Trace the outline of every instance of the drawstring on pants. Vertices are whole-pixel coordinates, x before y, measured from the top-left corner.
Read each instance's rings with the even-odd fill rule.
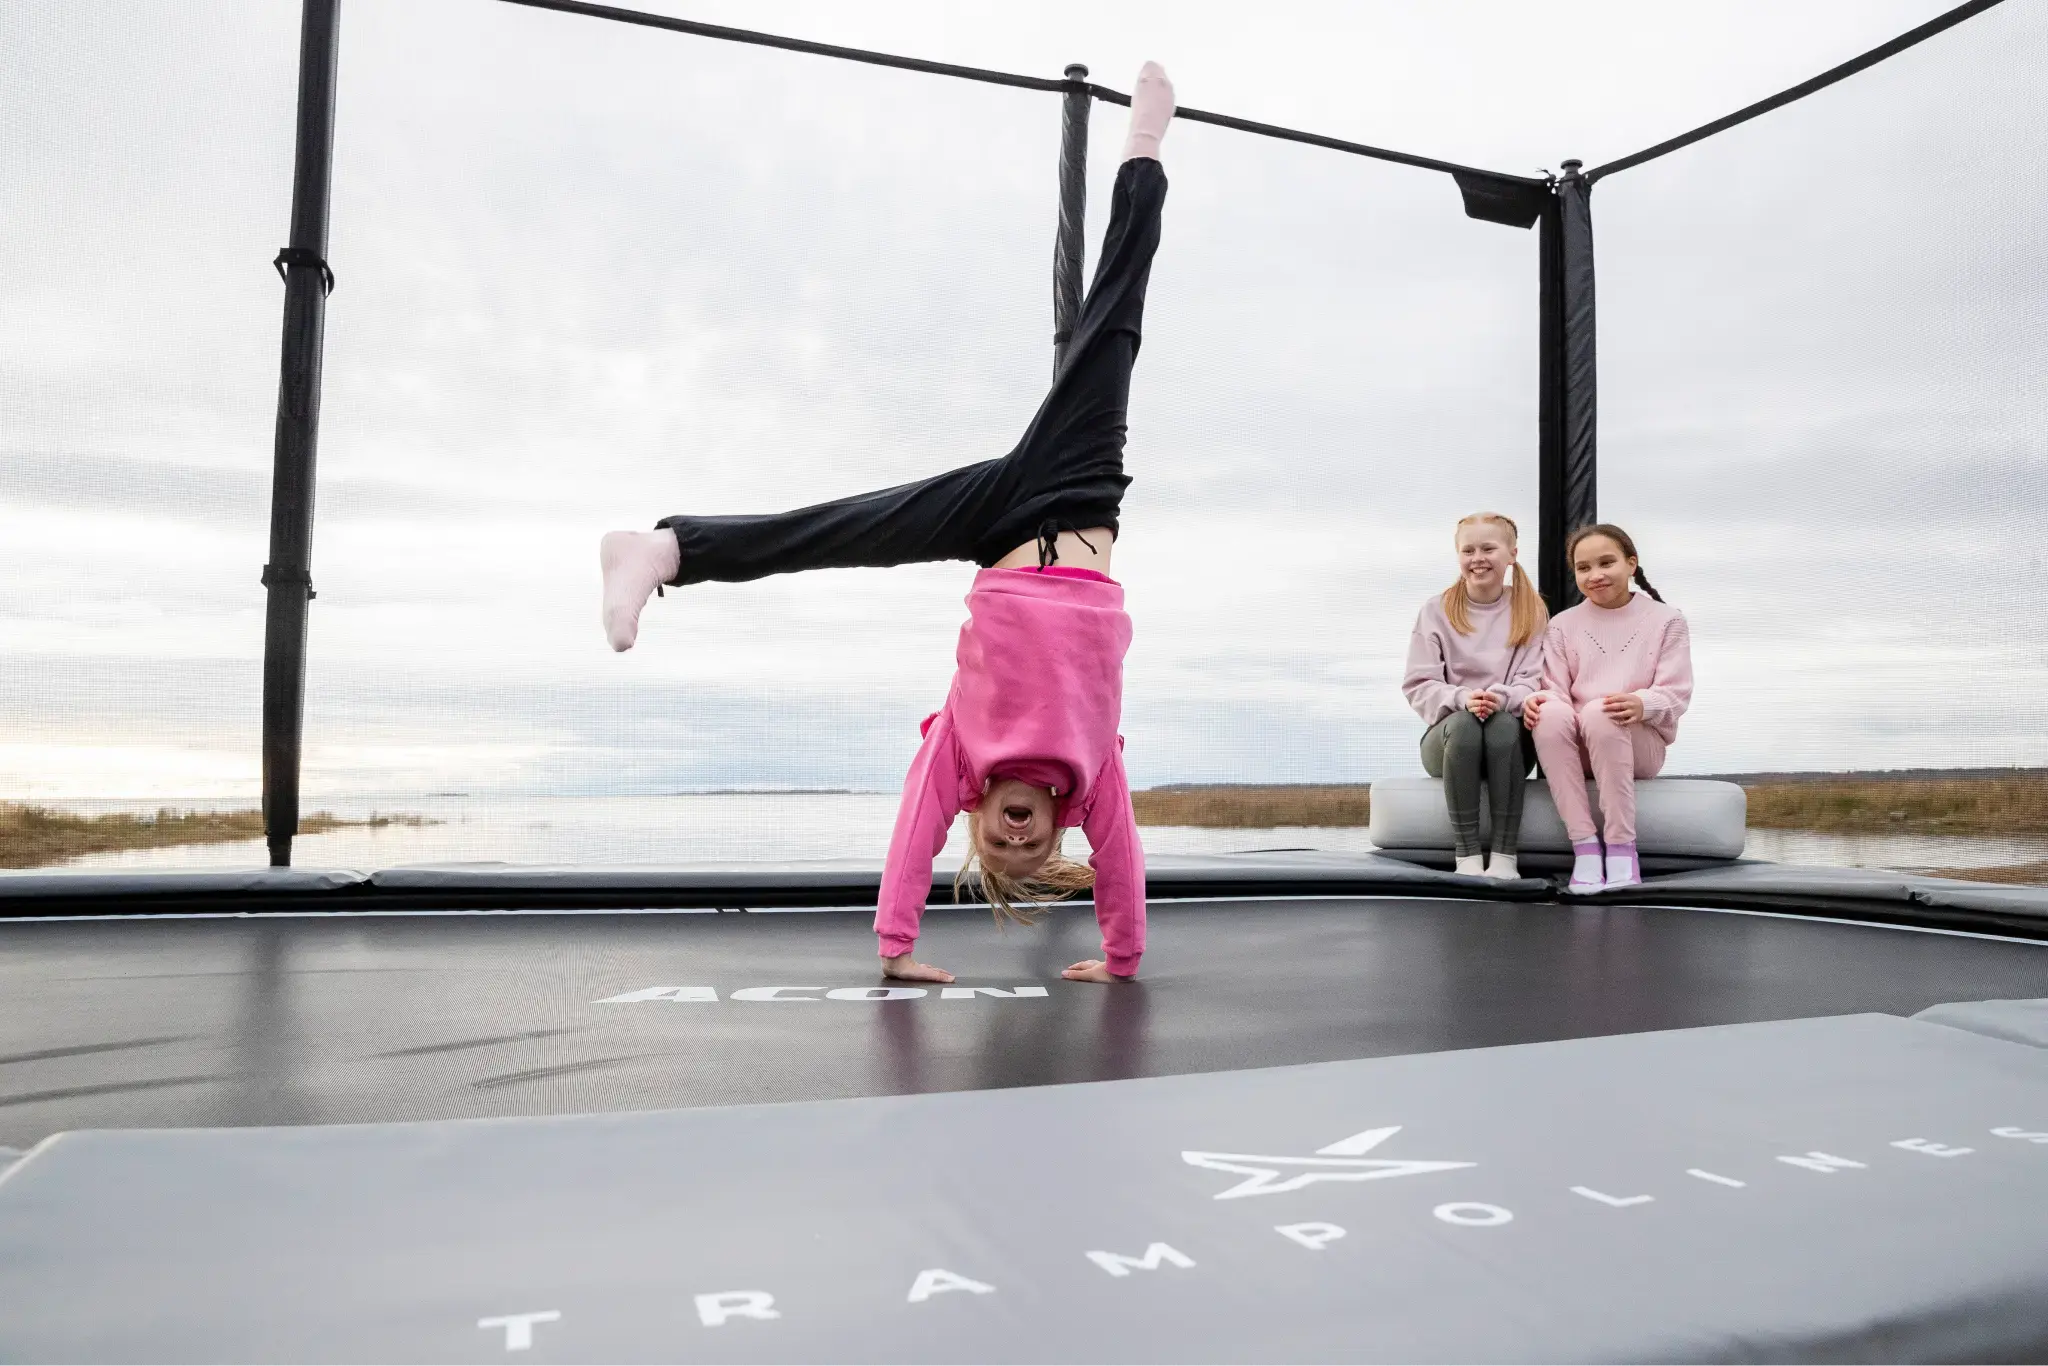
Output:
[[[1072,532],[1091,553],[1096,553],[1096,547],[1076,528],[1057,519],[1047,519],[1039,525],[1037,535],[1039,568],[1042,570],[1058,563],[1057,537],[1063,532]]]

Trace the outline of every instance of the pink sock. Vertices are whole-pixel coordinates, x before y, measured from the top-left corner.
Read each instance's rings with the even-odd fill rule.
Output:
[[[640,610],[659,586],[675,578],[680,568],[680,548],[674,533],[664,528],[649,532],[617,531],[606,534],[600,543],[600,564],[603,576],[602,623],[613,650],[628,651],[636,641]]]
[[[1159,157],[1161,142],[1175,111],[1175,91],[1164,70],[1156,62],[1147,62],[1141,69],[1132,93],[1131,117],[1123,159]]]

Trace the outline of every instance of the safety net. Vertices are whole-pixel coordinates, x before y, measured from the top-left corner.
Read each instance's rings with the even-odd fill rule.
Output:
[[[2039,769],[2048,759],[2048,731],[2025,698],[2047,659],[2035,528],[2048,501],[2048,398],[2039,381],[2048,349],[2040,324],[2048,292],[2048,217],[2038,65],[2048,46],[2048,19],[2038,7],[2006,4],[1808,98],[1596,183],[1601,379],[1600,511],[1636,535],[1652,579],[1690,618],[1701,699],[1672,764],[1696,772]],[[2032,835],[2014,827],[1950,847],[1891,835],[1893,860],[1974,859],[1980,867],[2044,857],[2038,810]],[[1763,847],[1790,856],[1826,852],[1823,843],[1772,832]]]
[[[597,625],[597,534],[675,513],[768,512],[904,482],[1008,451],[1049,383],[1061,96],[475,0],[346,0],[340,42],[327,303],[300,806],[308,815],[292,855],[301,864],[879,858],[921,719],[943,703],[971,565],[845,570],[676,591],[649,605],[635,650],[610,652]],[[1653,581],[1691,619],[1701,688],[1673,773],[1974,768],[2048,764],[2029,684],[2043,661],[2031,523],[2042,504],[2040,101],[2026,79],[2048,49],[2039,9],[2008,3],[1811,98],[1598,182],[1600,513],[1634,531]],[[0,240],[5,313],[0,798],[72,812],[249,811],[260,797],[264,586],[278,367],[277,251],[291,194],[299,15],[271,5],[146,3],[108,14],[38,3],[8,13],[1,162],[23,206]],[[1467,217],[1449,175],[1187,120],[1168,139],[1171,192],[1132,398],[1119,577],[1136,624],[1122,721],[1133,784],[1353,785],[1415,771],[1417,722],[1397,687],[1414,612],[1453,577],[1452,523],[1483,505],[1519,519],[1528,563],[1538,553],[1539,235]],[[1154,852],[1368,844],[1357,822],[1300,830],[1298,802],[1264,826],[1148,828]],[[1086,265],[1098,254],[1126,115],[1096,102],[1087,147]],[[230,841],[101,848],[85,860],[112,865],[262,862],[259,828]],[[1765,851],[1829,861],[2024,862],[2005,853],[1779,844]]]

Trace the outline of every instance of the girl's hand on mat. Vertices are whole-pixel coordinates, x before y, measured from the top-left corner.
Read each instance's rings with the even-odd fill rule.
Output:
[[[882,959],[883,974],[887,977],[900,980],[951,983],[955,980],[954,975],[941,969],[914,961],[912,955],[906,954],[901,956]]]
[[[1547,704],[1547,697],[1541,693],[1535,693],[1525,700],[1522,707],[1521,714],[1525,727],[1533,732],[1537,727],[1541,708]]]
[[[1608,717],[1622,725],[1633,725],[1642,721],[1645,713],[1643,700],[1633,692],[1606,696],[1602,702],[1602,709]]]
[[[1488,719],[1499,707],[1499,702],[1489,692],[1475,691],[1469,694],[1465,708],[1482,721]]]
[[[1106,962],[1102,960],[1089,959],[1072,964],[1061,973],[1065,980],[1093,982],[1107,984],[1127,981],[1132,979],[1120,977],[1110,972]]]

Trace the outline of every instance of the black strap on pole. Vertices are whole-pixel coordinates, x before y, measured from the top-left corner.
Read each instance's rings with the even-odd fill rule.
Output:
[[[326,262],[330,192],[339,0],[303,0],[297,123],[290,242],[274,262],[285,283],[279,392],[276,421],[269,554],[261,579],[266,588],[262,761],[264,823],[271,865],[288,867],[298,826],[307,631],[312,590],[310,572],[325,303],[334,281]]]
[[[1900,53],[1999,4],[2003,0],[1970,0],[1875,48],[1784,91],[1736,111],[1717,120],[1636,153],[1596,167],[1584,176],[1589,185],[1605,176],[1644,163],[1700,141],[1828,87]]]
[[[1092,98],[1086,79],[1089,73],[1087,66],[1076,63],[1064,69],[1068,81],[1063,102],[1059,182],[1059,209],[1053,274],[1055,374],[1063,363],[1069,340],[1083,303],[1085,271],[1085,224],[1087,145]]]
[[[1553,613],[1580,600],[1564,551],[1570,532],[1598,521],[1597,452],[1597,357],[1593,243],[1590,210],[1590,188],[1577,160],[1566,160],[1552,199],[1540,214],[1539,451],[1538,583]]]
[[[320,272],[323,284],[323,295],[331,295],[336,285],[334,273],[328,263],[318,254],[309,250],[287,246],[279,251],[273,262],[280,279],[288,283],[287,266],[303,266],[316,269]]]

